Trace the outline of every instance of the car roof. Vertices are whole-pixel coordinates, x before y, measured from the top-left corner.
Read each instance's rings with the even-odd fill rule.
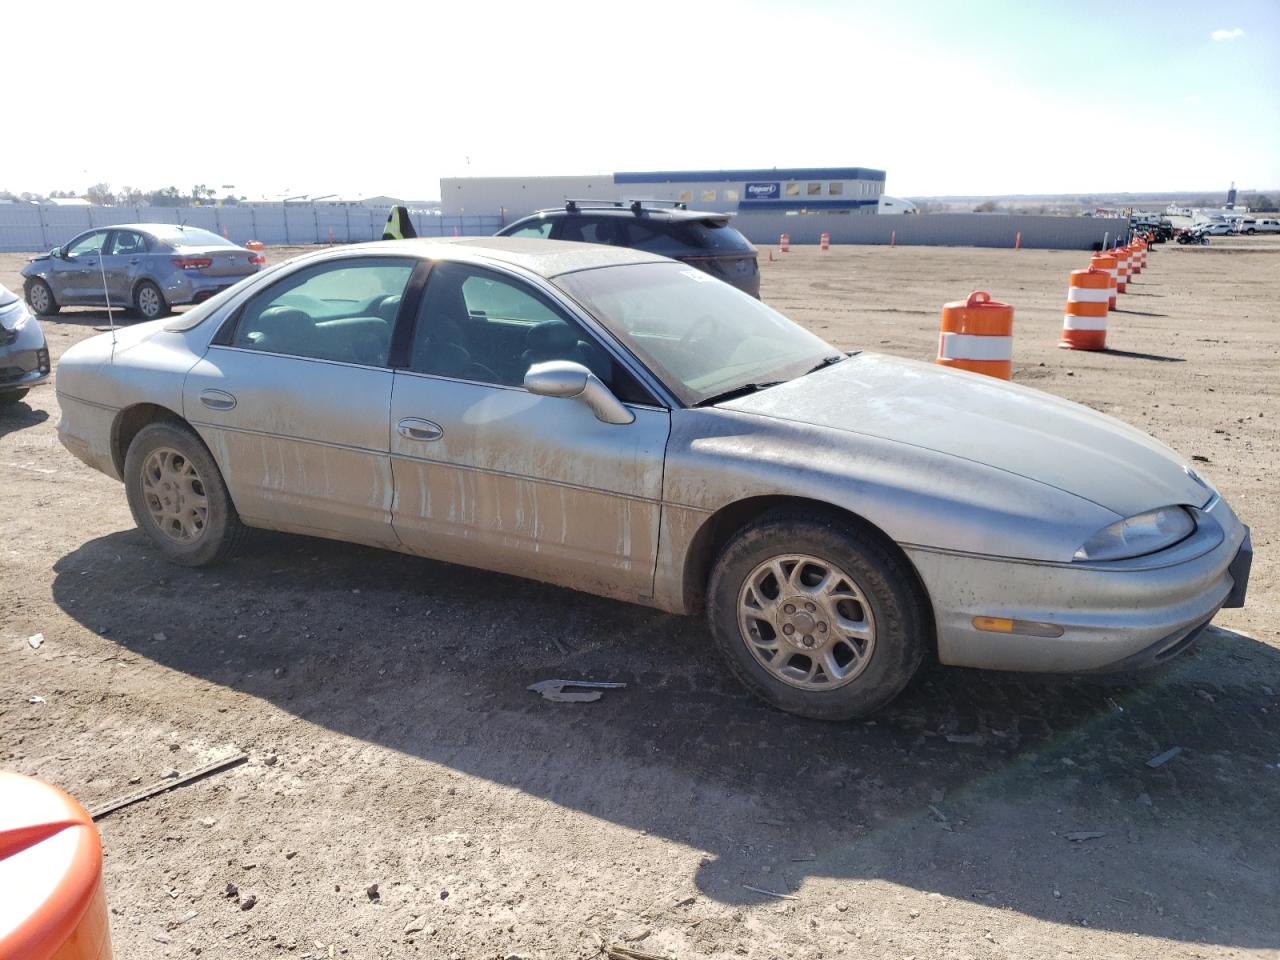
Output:
[[[206,233],[215,233],[207,228],[194,225],[159,222],[151,222],[147,223],[124,223],[104,225],[91,228],[91,231],[119,229],[151,233],[159,231],[167,233],[177,230],[199,230]]]
[[[577,271],[617,265],[668,262],[668,258],[631,248],[587,243],[529,238],[487,237],[422,238],[399,240],[377,241],[334,248],[306,257],[326,258],[325,254],[336,256],[364,253],[400,253],[426,259],[441,259],[474,262],[497,262],[515,266],[545,278],[549,278]]]
[[[608,205],[592,206],[580,206],[570,209],[564,206],[543,209],[521,219],[544,219],[552,217],[576,217],[599,216],[629,218],[643,218],[683,222],[713,220],[727,223],[732,215],[724,212],[690,210],[678,207],[655,207],[641,206],[638,210],[629,205],[621,206]]]

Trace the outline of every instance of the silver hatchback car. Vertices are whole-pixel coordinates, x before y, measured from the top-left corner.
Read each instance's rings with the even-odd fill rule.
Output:
[[[31,261],[23,270],[25,299],[37,315],[55,315],[63,306],[109,306],[132,309],[146,321],[162,317],[175,305],[199,303],[263,268],[265,257],[204,229],[168,224],[127,224],[87,231]]]
[[[278,266],[182,316],[83,341],[63,354],[57,374],[61,441],[88,465],[123,481],[135,521],[165,556],[182,565],[210,564],[232,551],[246,527],[270,528],[372,545],[537,579],[683,614],[703,613],[730,669],[763,699],[798,714],[833,720],[872,711],[899,693],[929,650],[944,663],[1015,670],[1074,672],[1149,665],[1183,650],[1222,607],[1243,604],[1251,557],[1249,534],[1220,495],[1174,451],[1116,419],[1037,391],[979,375],[868,353],[846,355],[750,296],[688,265],[626,248],[517,238],[392,241],[313,253]]]

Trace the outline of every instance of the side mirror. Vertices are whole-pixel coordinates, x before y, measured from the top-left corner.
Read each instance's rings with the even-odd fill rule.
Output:
[[[57,246],[50,251],[50,256],[57,259],[61,259],[65,258],[65,251],[63,247]]]
[[[634,416],[612,393],[607,386],[582,364],[569,361],[550,361],[531,365],[524,378],[524,388],[535,395],[581,400],[590,407],[597,419],[611,424],[628,424],[634,421]]]

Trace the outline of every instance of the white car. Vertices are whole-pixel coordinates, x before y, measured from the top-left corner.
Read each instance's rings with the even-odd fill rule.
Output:
[[[1219,235],[1232,235],[1235,231],[1233,225],[1223,221],[1214,221],[1197,224],[1193,229],[1199,233],[1212,236]]]
[[[1241,221],[1238,232],[1250,235],[1258,233],[1280,233],[1280,219],[1270,218],[1255,219],[1251,218]]]

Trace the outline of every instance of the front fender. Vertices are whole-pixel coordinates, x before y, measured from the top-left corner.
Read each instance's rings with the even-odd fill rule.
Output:
[[[735,503],[755,497],[790,497],[822,502],[860,517],[904,547],[916,546],[992,557],[1068,562],[1085,538],[1120,518],[1110,510],[1046,484],[970,460],[898,442],[812,425],[713,408],[674,411],[664,478],[664,519],[658,570],[658,596],[678,598],[669,605],[682,605],[684,563],[700,529],[719,511]]]

